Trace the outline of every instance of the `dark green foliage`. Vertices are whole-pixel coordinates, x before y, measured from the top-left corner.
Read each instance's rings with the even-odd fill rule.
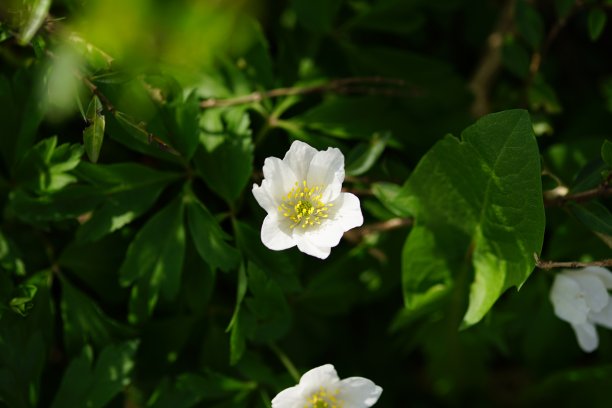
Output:
[[[537,259],[590,262],[612,258],[612,87],[610,41],[606,27],[610,1],[326,0],[250,1],[1,0],[0,5],[0,408],[71,407],[266,408],[278,392],[295,384],[294,375],[326,363],[334,364],[341,377],[364,376],[384,387],[380,407],[609,406],[611,331],[599,326],[599,347],[591,356],[581,352],[571,327],[556,317],[548,295],[557,270],[538,269]],[[337,147],[345,156],[345,190],[359,197],[365,225],[347,232],[325,261],[308,256],[294,248],[273,252],[261,242],[261,227],[266,214],[255,201],[251,186],[262,184],[262,166],[267,157],[282,158],[295,139],[321,150]]]

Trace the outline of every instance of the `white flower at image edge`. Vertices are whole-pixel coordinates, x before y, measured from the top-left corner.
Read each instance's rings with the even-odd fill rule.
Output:
[[[360,377],[352,377],[340,380],[333,365],[327,364],[308,371],[302,376],[298,385],[288,388],[279,393],[272,401],[272,408],[364,408],[373,406],[378,401],[383,389],[368,379]]]
[[[363,219],[359,199],[353,194],[340,192],[344,178],[344,157],[340,150],[335,148],[319,151],[300,141],[294,141],[283,159],[272,157],[266,158],[263,168],[264,178],[260,186],[253,184],[253,194],[258,203],[267,213],[261,229],[261,238],[264,245],[273,250],[284,250],[297,245],[299,250],[309,255],[323,259],[328,257],[332,248],[338,244],[344,232],[363,224]]]
[[[561,319],[570,323],[575,332],[580,347],[586,352],[591,352],[598,347],[599,341],[595,324],[612,329],[612,300],[608,291],[612,286],[612,272],[605,268],[592,266],[577,270],[566,270],[556,275],[550,293],[550,299],[553,305],[555,314]]]

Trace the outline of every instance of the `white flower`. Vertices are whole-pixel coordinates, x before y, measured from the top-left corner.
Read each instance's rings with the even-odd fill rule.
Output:
[[[264,245],[273,250],[284,250],[297,245],[298,249],[307,254],[323,259],[329,256],[331,248],[338,244],[344,232],[361,225],[363,221],[359,199],[353,194],[340,192],[344,178],[344,157],[340,150],[335,148],[319,151],[300,141],[294,141],[283,159],[272,157],[266,158],[263,168],[264,179],[260,186],[253,184],[253,194],[258,203],[268,213],[262,225],[261,238]]]
[[[555,314],[561,319],[570,323],[575,331],[579,345],[586,352],[590,352],[598,348],[598,337],[595,325],[596,324],[612,329],[612,301],[607,289],[612,289],[612,272],[605,268],[592,266],[577,270],[566,270],[556,275],[550,294],[550,299],[553,304]]]
[[[360,377],[352,377],[340,380],[333,365],[327,364],[308,371],[302,376],[298,385],[288,388],[279,393],[272,401],[272,408],[364,408],[373,406],[379,398],[383,389],[368,379]]]

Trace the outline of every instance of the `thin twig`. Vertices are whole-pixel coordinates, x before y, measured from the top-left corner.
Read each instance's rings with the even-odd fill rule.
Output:
[[[256,92],[246,95],[224,99],[217,99],[213,98],[204,100],[199,104],[202,109],[217,107],[223,107],[232,106],[257,102],[267,99],[285,96],[301,95],[330,92],[349,94],[355,93],[376,94],[388,96],[401,96],[405,94],[396,89],[385,87],[402,87],[406,86],[406,82],[402,79],[378,77],[360,77],[337,79],[323,84],[301,87],[290,87],[278,88],[266,91]],[[368,87],[364,85],[378,85]]]
[[[73,73],[89,90],[94,95],[99,99],[104,107],[110,114],[116,118],[120,116],[129,123],[129,125],[147,137],[147,142],[154,145],[161,150],[180,157],[180,153],[170,145],[152,133],[148,131],[143,123],[136,124],[128,115],[118,111],[108,97],[86,76],[82,74],[79,70],[75,69]],[[50,58],[55,59],[58,57],[51,51],[47,49],[46,53]]]
[[[359,243],[367,236],[379,232],[383,232],[406,227],[411,226],[414,221],[410,218],[393,218],[388,220],[370,224],[345,232],[344,238],[353,243]]]
[[[612,186],[609,182],[610,176],[608,180],[593,189],[577,193],[550,197],[544,196],[544,203],[545,207],[562,206],[569,202],[578,202],[576,203],[585,202],[596,198],[603,197],[612,196]]]
[[[607,259],[599,261],[584,262],[572,261],[563,262],[555,261],[544,261],[540,259],[536,253],[534,253],[534,257],[537,267],[541,269],[547,270],[557,268],[580,268],[592,266],[607,267],[612,267],[612,259]]]
[[[469,84],[470,89],[474,95],[474,101],[471,107],[472,114],[476,117],[482,116],[490,111],[490,105],[489,96],[491,84],[499,71],[501,67],[501,51],[503,43],[503,37],[512,30],[514,19],[515,0],[508,0],[503,7],[498,21],[494,30],[489,36],[487,40],[487,47],[477,67]]]

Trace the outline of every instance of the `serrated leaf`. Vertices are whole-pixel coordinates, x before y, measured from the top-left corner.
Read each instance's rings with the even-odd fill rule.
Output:
[[[152,206],[168,183],[178,178],[180,174],[160,171],[134,163],[125,163],[109,165],[92,165],[88,163],[81,163],[75,172],[80,179],[88,181],[104,199],[99,207],[95,208],[88,220],[77,230],[77,238],[81,241],[95,241],[133,221]]]
[[[128,248],[125,260],[119,270],[120,282],[122,286],[134,285],[131,292],[129,322],[141,322],[150,316],[156,304],[160,293],[167,299],[173,299],[179,290],[185,247],[185,233],[183,223],[183,204],[182,199],[178,198],[156,214],[142,227]]]
[[[533,254],[541,251],[545,223],[541,189],[539,153],[528,114],[520,109],[487,115],[462,132],[461,140],[449,136],[436,144],[422,159],[404,187],[413,200],[418,230],[428,229],[432,243],[429,251],[441,249],[440,254],[448,254],[443,268],[448,270],[450,275],[458,275],[467,259],[474,269],[475,277],[470,290],[469,306],[464,318],[464,325],[477,324],[507,287],[523,285],[534,267]],[[420,250],[423,241],[409,238],[404,248],[403,267],[404,294],[408,308],[420,296],[438,283],[421,286],[423,265],[406,254],[414,254]],[[440,281],[444,282],[448,274],[443,274]]]
[[[607,20],[607,14],[602,9],[598,8],[593,8],[589,11],[588,18],[588,24],[589,36],[592,41],[596,41],[602,34],[606,24]]]
[[[94,163],[98,162],[99,154],[101,149],[104,136],[105,126],[105,118],[102,112],[103,107],[98,97],[94,95],[89,104],[86,114],[86,118],[88,122],[88,126],[83,130],[83,139],[86,153],[90,161]]]
[[[287,292],[295,292],[301,290],[301,285],[297,277],[297,262],[286,252],[272,252],[262,244],[259,232],[254,229],[249,225],[239,221],[235,220],[233,225],[237,243],[240,250],[246,255],[247,259],[253,262],[263,270],[270,274],[281,287]]]
[[[209,124],[206,131],[200,134],[200,145],[194,157],[194,164],[205,182],[212,190],[231,204],[237,199],[250,180],[252,170],[254,146],[250,136],[249,119],[245,112],[238,110],[219,117],[222,129],[212,129]]]
[[[230,237],[221,229],[218,223],[213,216],[203,204],[193,196],[187,201],[187,219],[192,238],[195,246],[201,257],[213,268],[219,268],[225,271],[233,269],[240,263],[240,252],[226,242]]]
[[[84,348],[82,354],[71,362],[65,372],[60,386],[51,406],[54,408],[73,407],[101,408],[107,406],[109,402],[131,382],[131,373],[134,366],[133,358],[138,345],[136,340],[114,345],[110,345],[103,349],[94,364],[93,350],[89,347]]]
[[[12,298],[9,303],[10,308],[16,313],[20,315],[25,317],[33,306],[33,299],[36,294],[38,289],[35,285],[23,284],[16,287]]]
[[[100,307],[88,296],[73,286],[65,277],[61,277],[62,290],[61,305],[61,310],[64,333],[64,340],[66,348],[71,354],[75,354],[91,343],[99,349],[106,345],[114,342],[119,337],[131,334],[130,330],[116,321],[108,317]]]

